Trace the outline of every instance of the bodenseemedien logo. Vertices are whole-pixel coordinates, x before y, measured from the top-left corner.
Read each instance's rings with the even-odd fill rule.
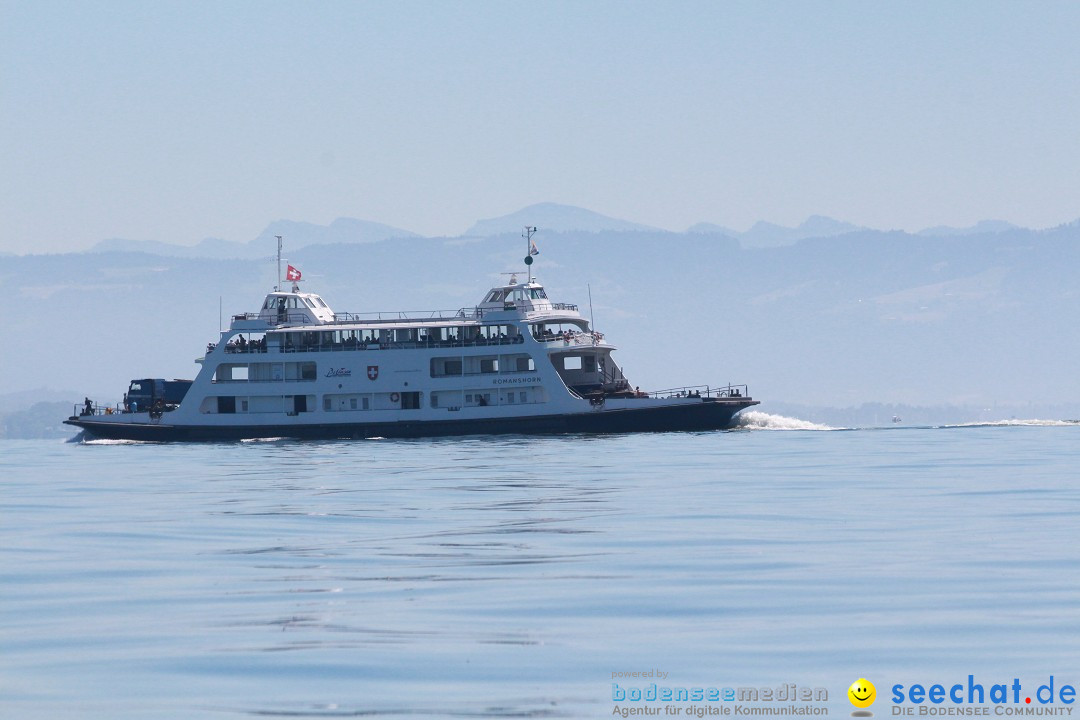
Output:
[[[857,710],[851,713],[851,717],[873,717],[873,712],[867,709],[873,704],[876,698],[876,688],[871,682],[864,678],[859,678],[848,689],[848,699]]]

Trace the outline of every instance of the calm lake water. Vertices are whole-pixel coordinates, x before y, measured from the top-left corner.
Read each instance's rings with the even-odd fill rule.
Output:
[[[830,716],[848,716],[847,686],[862,676],[878,684],[877,717],[888,716],[888,687],[894,683],[961,682],[973,673],[989,682],[1080,682],[1080,425],[1047,423],[830,431],[754,412],[747,428],[726,432],[633,435],[171,445],[10,441],[0,443],[0,718],[459,717],[612,717],[612,682],[644,686],[649,680],[612,680],[615,672],[660,670],[673,686],[778,686],[785,683],[828,688]]]

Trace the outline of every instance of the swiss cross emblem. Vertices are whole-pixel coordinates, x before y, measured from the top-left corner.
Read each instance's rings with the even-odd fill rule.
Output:
[[[378,378],[379,369],[377,365],[367,366],[367,376],[370,380],[374,380]]]

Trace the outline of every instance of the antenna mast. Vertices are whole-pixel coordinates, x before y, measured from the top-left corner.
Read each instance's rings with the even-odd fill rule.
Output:
[[[593,311],[593,306],[591,290],[591,284],[587,284],[588,289],[588,293],[590,313],[590,330],[595,333],[596,329]]]
[[[533,262],[533,245],[531,239],[538,229],[534,226],[525,226],[522,235],[526,240],[526,255],[524,261],[526,266],[525,271],[526,283],[531,282],[530,267]]]
[[[276,235],[277,243],[277,284],[274,288],[275,292],[279,291],[281,284],[281,267],[282,235]]]

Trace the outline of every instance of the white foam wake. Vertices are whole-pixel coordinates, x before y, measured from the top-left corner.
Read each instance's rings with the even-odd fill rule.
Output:
[[[1006,420],[986,421],[979,421],[947,425],[941,426],[947,428],[970,427],[995,427],[1018,426],[1049,427],[1080,426],[1080,420],[1055,420],[1033,419],[1010,419]]]
[[[735,427],[752,430],[780,430],[827,431],[844,429],[784,416],[771,414],[759,411],[745,411],[736,416],[736,423]]]

